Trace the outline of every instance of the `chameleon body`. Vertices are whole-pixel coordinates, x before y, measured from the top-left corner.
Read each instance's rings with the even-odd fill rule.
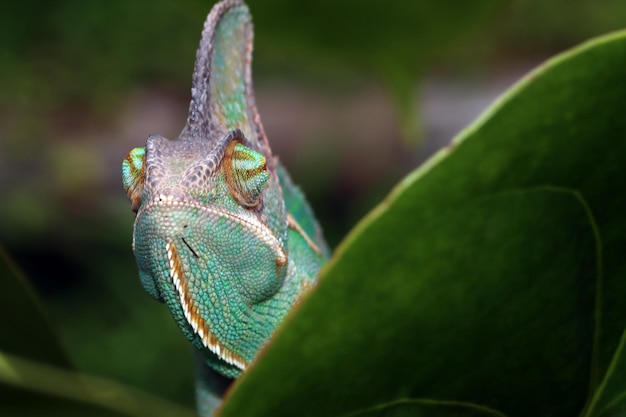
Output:
[[[122,163],[123,183],[136,214],[133,236],[133,248],[143,286],[150,295],[167,305],[181,330],[198,350],[201,362],[226,377],[235,378],[243,372],[305,289],[313,283],[328,253],[321,231],[302,193],[292,183],[287,173],[272,153],[256,108],[251,80],[252,30],[250,12],[241,1],[225,0],[215,5],[208,16],[202,34],[194,70],[188,119],[178,138],[173,141],[154,134],[148,137],[145,148],[134,148]]]

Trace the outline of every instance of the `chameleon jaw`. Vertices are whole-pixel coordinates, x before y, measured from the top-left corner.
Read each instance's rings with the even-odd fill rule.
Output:
[[[175,230],[183,225],[168,220],[159,233],[167,233],[164,237],[167,260],[166,268],[171,284],[175,289],[178,303],[186,321],[200,340],[202,344],[224,362],[242,371],[246,369],[248,364],[245,359],[225,346],[210,329],[209,324],[202,316],[198,307],[192,297],[182,258],[176,245],[176,237],[180,234]],[[214,217],[221,217],[237,223],[255,237],[274,253],[276,267],[282,267],[287,265],[288,260],[286,251],[281,242],[265,224],[253,213],[245,211],[232,212],[226,211],[218,207],[202,205],[195,201],[170,194],[159,193],[154,195],[142,205],[137,213],[135,224],[144,223],[143,216],[152,216],[153,210],[181,210],[190,209],[197,210],[199,215],[203,214]]]
[[[288,259],[286,251],[282,244],[264,223],[263,223],[252,214],[237,214],[199,204],[197,202],[178,198],[172,195],[160,194],[152,199],[149,204],[139,210],[137,218],[145,211],[154,206],[183,207],[194,208],[209,214],[228,218],[237,222],[247,229],[259,239],[272,249],[276,258],[276,265],[280,267],[287,265]]]
[[[206,322],[200,315],[189,292],[185,278],[181,260],[175,245],[171,240],[167,240],[166,245],[170,277],[179,297],[180,304],[185,317],[206,348],[207,348],[225,362],[238,368],[243,371],[248,365],[242,357],[232,352],[224,346],[210,330]]]

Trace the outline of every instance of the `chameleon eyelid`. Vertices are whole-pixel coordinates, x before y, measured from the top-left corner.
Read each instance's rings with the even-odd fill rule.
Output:
[[[253,208],[258,207],[261,202],[261,194],[269,178],[265,156],[250,147],[245,145],[243,134],[238,130],[234,130],[229,137],[230,141],[224,152],[222,164],[224,176],[230,193],[237,203],[246,208]]]

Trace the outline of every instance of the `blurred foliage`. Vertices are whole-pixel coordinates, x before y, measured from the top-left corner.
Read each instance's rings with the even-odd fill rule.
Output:
[[[85,376],[76,372],[58,338],[55,325],[51,323],[28,281],[4,250],[0,247],[0,311],[4,318],[0,325],[0,397],[2,401],[0,409],[3,415],[20,416],[110,416],[123,414],[136,416],[177,415],[183,416],[184,410],[157,397],[102,379]],[[98,355],[102,356],[106,353],[101,348]]]
[[[382,2],[374,0],[350,1],[325,0],[312,2],[295,2],[287,0],[263,0],[262,7],[251,5],[258,29],[259,47],[264,55],[297,61],[311,70],[322,72],[348,70],[353,78],[356,74],[375,75],[385,83],[395,99],[406,136],[413,137],[418,135],[414,107],[417,80],[430,64],[450,50],[452,45],[467,44],[467,37],[504,6],[506,2],[495,0],[467,1],[449,0],[435,2],[419,1],[408,2],[400,0]]]
[[[21,355],[28,358],[60,365],[66,367],[71,367],[70,361],[64,350],[50,321],[43,308],[38,302],[38,298],[27,279],[11,259],[4,249],[0,247],[0,292],[3,296],[0,303],[0,316],[4,317],[0,334],[0,347],[2,351]],[[24,323],[37,323],[36,332],[29,326],[24,326]],[[41,339],[45,340],[45,349],[41,349],[38,343]],[[12,320],[9,318],[23,318],[23,322],[19,320]]]
[[[114,109],[111,99],[133,86],[157,81],[182,84],[188,82],[200,26],[208,10],[208,3],[195,0],[168,2],[163,0],[126,2],[120,0],[87,2],[66,0],[47,3],[34,14],[30,3],[12,3],[0,19],[0,49],[5,52],[0,57],[0,88],[22,104],[44,111],[87,103],[102,111]],[[457,43],[506,4],[497,0],[422,2],[391,1],[383,3],[371,0],[356,3],[350,0],[305,2],[282,0],[268,0],[250,5],[256,22],[257,50],[260,61],[271,61],[328,74],[343,74],[344,83],[349,77],[376,74],[384,80],[397,100],[404,124],[408,126],[415,118],[411,117],[415,95],[415,85],[426,64],[441,56],[452,44]]]
[[[11,2],[4,5],[0,22],[0,239],[42,296],[51,317],[33,318],[38,309],[26,313],[22,310],[31,304],[32,290],[13,288],[15,283],[2,282],[6,310],[1,350],[44,362],[57,355],[69,356],[75,368],[149,391],[171,401],[191,405],[193,398],[191,350],[165,308],[145,295],[138,280],[130,246],[132,216],[119,182],[119,162],[131,146],[102,132],[120,124],[134,91],[153,88],[186,101],[200,29],[212,2],[193,0],[171,2],[163,0],[124,2],[120,0],[81,2],[74,0],[58,0],[45,3]],[[291,82],[309,89],[328,91],[336,108],[342,105],[341,99],[368,85],[382,83],[406,100],[416,94],[415,83],[433,67],[465,73],[504,61],[553,53],[591,36],[621,27],[626,19],[626,3],[616,0],[551,0],[528,0],[469,2],[298,2],[283,0],[249,1],[255,24],[255,80],[261,83]],[[305,148],[297,158],[300,174],[309,173],[302,181],[332,244],[338,241],[358,217],[376,202],[406,169],[413,151],[399,145],[392,133],[380,139],[400,155],[385,170],[394,174],[373,175],[366,184],[357,184],[359,177],[352,174],[340,182],[332,176],[354,170],[339,154],[360,154],[346,147],[339,132],[320,149]],[[58,415],[94,415],[73,403]],[[16,269],[5,264],[0,272],[0,282]],[[58,336],[47,334],[47,322],[58,324]],[[16,388],[2,398],[22,398]],[[614,392],[622,386],[611,382],[605,391]],[[422,405],[407,404],[406,408],[422,409]],[[390,413],[405,407],[392,405]],[[319,160],[326,164],[320,173]]]
[[[191,410],[168,402],[158,397],[120,384],[109,380],[89,376],[32,360],[9,354],[0,351],[0,387],[3,401],[0,407],[2,412],[12,416],[48,416],[52,415],[65,416],[69,415],[86,416],[116,416],[123,415],[132,416],[169,417],[173,416],[188,417],[195,415]]]
[[[368,72],[379,73],[399,93],[412,90],[412,86],[427,66],[449,53],[450,47],[474,50],[478,47],[500,48],[513,46],[516,50],[542,50],[552,52],[591,36],[621,27],[626,16],[626,5],[620,0],[585,0],[563,1],[519,0],[507,2],[488,0],[473,2],[450,0],[439,2],[412,2],[340,1],[296,2],[285,0],[250,1],[255,22],[257,67],[276,75],[276,66],[295,68],[301,73],[310,72],[339,75],[348,68],[350,75],[341,77],[342,83],[355,76],[361,79]],[[56,109],[74,103],[86,104],[103,110],[109,108],[112,98],[140,84],[166,83],[188,85],[200,27],[210,7],[210,2],[195,0],[172,2],[163,0],[126,2],[121,0],[83,2],[75,0],[58,0],[40,4],[34,9],[31,2],[13,2],[6,4],[0,19],[0,87],[3,92],[2,102],[7,105],[14,101],[32,108]],[[469,44],[479,33],[481,45]],[[497,12],[498,22],[490,20]]]
[[[35,14],[28,2],[10,4],[1,17],[3,62],[2,69],[3,91],[17,91],[24,95],[35,94],[49,104],[58,103],[59,99],[105,99],[110,92],[130,87],[138,82],[162,81],[188,83],[198,39],[198,32],[211,4],[196,0],[171,3],[163,0],[126,2],[120,0],[85,2],[65,0],[52,2],[39,6]],[[299,65],[332,71],[339,67],[386,69],[394,66],[400,68],[392,71],[416,73],[414,67],[427,61],[447,40],[461,35],[447,29],[453,26],[472,26],[465,21],[472,17],[478,21],[495,9],[496,1],[484,1],[471,4],[450,0],[437,5],[427,2],[360,2],[358,6],[349,1],[304,3],[281,0],[250,4],[254,16],[257,48],[263,52],[254,58],[263,62],[270,60],[286,63],[296,60]],[[413,49],[420,53],[408,53]]]
[[[593,36],[623,28],[626,15],[626,3],[620,0],[607,0],[597,1],[589,0],[555,1],[527,0],[517,0],[512,3],[505,16],[497,26],[497,43],[509,51],[517,54],[545,52],[551,53]]]

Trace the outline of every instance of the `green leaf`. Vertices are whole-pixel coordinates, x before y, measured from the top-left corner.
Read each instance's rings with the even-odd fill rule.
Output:
[[[604,386],[599,404],[620,404],[626,383],[621,377],[621,339],[626,323],[626,264],[622,261],[626,248],[626,198],[621,191],[626,173],[626,118],[622,112],[626,96],[626,31],[594,40],[552,59],[518,83],[440,153],[409,176],[346,238],[321,276],[319,286],[286,321],[267,350],[230,392],[221,416],[272,415],[340,415],[410,397],[476,403],[511,416],[543,415],[570,416],[582,412],[587,395]]]
[[[394,211],[381,216],[369,232],[378,238],[350,251],[346,250],[291,324],[237,389],[222,415],[335,415],[409,396],[473,402],[504,412],[517,410],[518,415],[532,415],[534,410],[551,411],[548,399],[571,395],[569,411],[581,406],[587,387],[575,382],[588,376],[589,341],[593,334],[593,321],[584,315],[594,307],[595,241],[585,208],[574,193],[548,190],[534,190],[501,194],[439,212],[411,216],[409,201],[398,199]],[[370,259],[381,247],[394,249],[383,258]],[[420,239],[399,239],[403,229]],[[280,384],[260,384],[270,376]]]

